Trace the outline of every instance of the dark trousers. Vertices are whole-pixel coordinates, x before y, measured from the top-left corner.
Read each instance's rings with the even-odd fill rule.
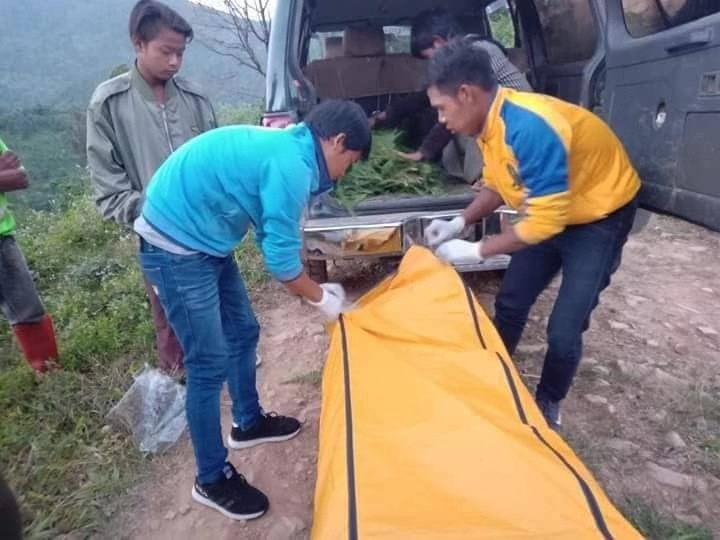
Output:
[[[40,322],[45,314],[45,310],[38,294],[31,274],[24,257],[13,236],[0,236],[0,307],[11,325],[34,323]]]
[[[172,374],[182,374],[184,371],[183,352],[179,342],[168,321],[160,301],[151,284],[145,279],[145,285],[150,304],[152,319],[155,331],[156,342],[158,358],[158,367],[167,373]]]
[[[592,223],[567,227],[562,233],[539,244],[528,247],[514,254],[495,302],[495,325],[509,353],[513,354],[520,340],[531,308],[539,295],[558,273],[562,273],[561,285],[549,319],[547,330],[548,346],[537,394],[559,402],[566,397],[582,356],[582,334],[588,327],[591,314],[598,303],[600,293],[609,285],[611,277],[620,265],[622,250],[632,226],[637,208],[637,198],[606,218]]]

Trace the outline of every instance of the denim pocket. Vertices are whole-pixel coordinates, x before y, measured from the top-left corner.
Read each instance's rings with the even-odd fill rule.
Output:
[[[168,262],[176,267],[181,267],[209,261],[216,258],[204,253],[198,252],[193,254],[183,255],[168,253]]]

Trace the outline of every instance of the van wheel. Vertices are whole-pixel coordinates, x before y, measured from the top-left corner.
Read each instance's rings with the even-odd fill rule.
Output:
[[[328,272],[327,261],[323,260],[307,260],[306,263],[306,269],[308,274],[310,278],[319,283],[324,283],[328,281]]]

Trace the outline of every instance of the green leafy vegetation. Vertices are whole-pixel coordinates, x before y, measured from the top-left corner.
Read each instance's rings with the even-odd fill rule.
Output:
[[[515,31],[510,11],[507,7],[503,7],[490,14],[489,19],[491,29],[492,37],[506,47],[511,48],[515,47]]]
[[[11,203],[18,207],[27,207],[45,210],[62,207],[68,199],[84,191],[88,187],[82,176],[85,162],[85,116],[84,111],[74,109],[58,110],[45,107],[36,107],[28,110],[0,113],[0,136],[7,145],[18,154],[29,174],[30,186],[27,190],[11,193],[10,198]]]
[[[218,122],[221,125],[229,125],[242,124],[259,125],[262,114],[262,106],[259,104],[244,104],[236,106],[224,106],[217,112]]]
[[[105,428],[105,415],[122,396],[132,382],[132,375],[146,363],[155,364],[154,336],[140,270],[136,258],[136,241],[133,234],[101,219],[88,195],[81,195],[69,201],[65,210],[22,212],[17,237],[35,277],[48,311],[54,319],[63,370],[38,378],[29,370],[13,342],[9,325],[0,324],[0,441],[0,467],[22,505],[28,538],[52,538],[71,531],[90,532],[112,512],[114,496],[141,474],[146,459],[133,448],[127,436]],[[250,237],[236,252],[241,271],[250,289],[263,283],[267,278],[260,255]],[[78,182],[88,183],[88,178],[76,178]]]
[[[143,458],[135,452],[124,435],[104,430],[104,416],[131,383],[131,374],[145,362],[153,362],[153,335],[139,269],[134,256],[134,239],[114,226],[102,221],[88,198],[81,195],[62,211],[24,213],[17,236],[31,268],[36,275],[39,289],[48,310],[54,318],[63,369],[37,380],[21,358],[11,339],[9,327],[3,323],[0,327],[0,459],[0,467],[21,503],[29,538],[53,538],[63,532],[88,530],[105,518],[109,496],[132,480]]]
[[[625,514],[646,538],[660,540],[713,540],[713,533],[704,526],[690,524],[659,512],[646,502],[636,498],[631,498],[623,505]]]
[[[21,157],[31,177],[32,190],[10,194],[19,225],[17,237],[47,309],[54,318],[62,370],[37,378],[22,359],[6,322],[0,320],[0,470],[21,503],[27,539],[51,539],[65,533],[91,535],[115,509],[113,502],[124,488],[131,485],[142,473],[148,460],[134,449],[128,435],[106,428],[105,415],[132,384],[132,375],[146,363],[155,364],[154,334],[140,269],[137,263],[135,235],[130,231],[101,219],[88,193],[90,181],[80,163],[84,163],[84,114],[40,108],[0,115],[1,136]],[[268,278],[259,252],[251,236],[235,252],[242,275],[250,289],[259,286]],[[259,106],[222,107],[219,114],[221,124],[259,122]]]
[[[320,388],[322,381],[322,370],[313,370],[306,373],[297,376],[285,382],[285,384],[301,384],[308,385]]]
[[[350,206],[371,197],[393,195],[430,195],[443,193],[442,174],[438,167],[426,162],[411,162],[396,153],[398,134],[392,131],[378,131],[374,133],[372,150],[368,160],[359,162],[341,179],[335,191],[336,198],[345,204]]]

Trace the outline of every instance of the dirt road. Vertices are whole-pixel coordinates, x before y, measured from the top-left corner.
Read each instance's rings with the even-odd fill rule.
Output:
[[[585,339],[585,357],[573,389],[564,406],[564,434],[616,503],[635,515],[651,512],[705,526],[720,536],[720,402],[720,235],[671,218],[653,216],[649,224],[629,241],[622,266],[602,298]],[[264,362],[258,373],[261,398],[265,409],[298,416],[304,423],[304,431],[293,441],[231,453],[231,458],[239,470],[270,496],[271,510],[264,518],[248,523],[236,523],[190,501],[194,466],[191,447],[186,439],[152,465],[153,475],[131,492],[100,537],[143,539],[212,539],[283,540],[308,538],[311,526],[318,422],[320,410],[319,377],[328,340],[314,311],[286,294],[273,284],[256,296],[256,306],[263,328],[261,347]],[[554,295],[554,288],[540,298],[516,358],[529,386],[536,384],[544,352],[544,327]],[[331,279],[343,280],[349,288],[361,291],[380,279],[382,273],[345,264],[331,272]],[[483,305],[489,310],[499,282],[497,276],[477,275],[469,279]],[[227,397],[222,404],[226,430],[230,420]]]

